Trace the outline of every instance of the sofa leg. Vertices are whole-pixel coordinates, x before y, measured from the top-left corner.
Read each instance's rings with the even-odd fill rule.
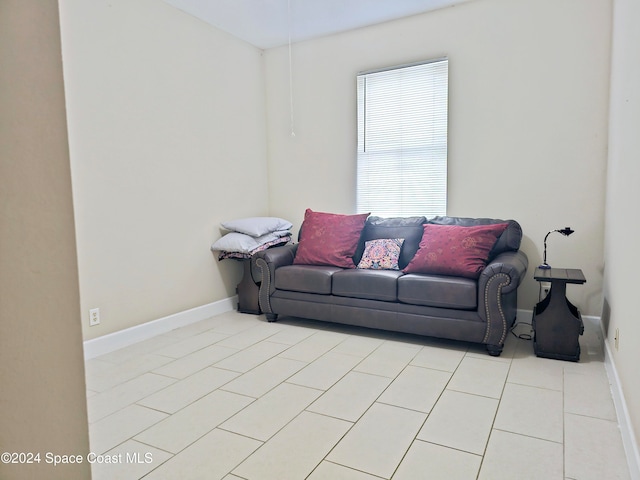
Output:
[[[496,357],[501,355],[503,349],[503,345],[491,345],[487,344],[486,347],[488,352],[490,356],[496,356]]]
[[[277,320],[278,315],[276,314],[270,313],[266,313],[266,318],[268,322],[276,322]]]

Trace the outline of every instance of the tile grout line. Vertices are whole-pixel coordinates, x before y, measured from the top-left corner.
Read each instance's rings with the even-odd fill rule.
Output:
[[[109,447],[105,453],[121,447],[127,442],[135,442],[165,453],[169,456],[149,471],[143,474],[141,478],[148,476],[153,472],[170,462],[183,452],[194,445],[204,437],[217,429],[226,432],[259,442],[259,446],[236,464],[227,474],[232,474],[233,471],[292,423],[306,413],[337,420],[349,423],[349,428],[334,443],[332,439],[332,445],[314,467],[309,470],[307,477],[311,476],[324,462],[342,466],[347,469],[358,472],[362,470],[328,460],[328,458],[335,449],[371,409],[376,405],[383,405],[425,415],[415,434],[404,451],[401,457],[395,465],[391,477],[396,474],[414,445],[418,442],[427,443],[445,448],[480,457],[480,461],[475,479],[479,479],[487,457],[488,447],[495,432],[503,432],[528,438],[556,444],[562,443],[562,472],[564,479],[567,472],[567,440],[566,431],[569,415],[605,421],[617,425],[616,421],[595,415],[567,412],[567,390],[566,386],[568,370],[562,367],[562,438],[561,442],[556,441],[511,431],[503,428],[496,428],[496,422],[500,408],[503,404],[505,392],[509,384],[551,392],[558,392],[558,389],[548,388],[539,384],[533,385],[527,384],[527,376],[521,377],[524,371],[519,369],[518,377],[522,380],[518,382],[509,380],[509,376],[515,372],[514,367],[519,348],[524,340],[517,338],[513,350],[509,349],[511,353],[508,358],[498,359],[481,357],[477,349],[470,350],[468,346],[462,356],[457,362],[452,372],[442,369],[435,368],[425,365],[414,364],[418,356],[428,347],[438,347],[438,343],[434,345],[408,341],[403,338],[390,337],[386,339],[375,337],[365,337],[382,341],[364,356],[349,352],[338,352],[339,347],[351,338],[356,338],[358,334],[348,333],[352,329],[317,329],[312,333],[297,340],[293,343],[268,340],[279,333],[286,332],[288,325],[270,335],[240,348],[234,348],[235,352],[226,357],[217,360],[213,363],[182,378],[176,378],[160,373],[155,373],[153,369],[142,371],[137,375],[114,385],[102,391],[97,391],[92,397],[108,392],[146,375],[150,374],[170,380],[174,380],[174,382],[144,396],[93,422],[92,425],[128,408],[134,406],[142,408],[165,415],[165,417],[146,427],[127,438],[120,441],[117,445]],[[450,385],[465,359],[482,360],[508,364],[507,371],[501,386],[500,393],[482,453],[481,455],[458,448],[442,445],[433,441],[419,439],[418,436],[436,407],[442,401],[444,392],[448,391],[497,400],[495,397],[460,390],[450,389]],[[190,439],[190,443],[183,447],[179,452],[173,453],[166,450],[133,438],[148,430],[164,420],[182,411],[216,391],[227,392],[253,399],[246,405],[229,417],[221,421],[202,435],[195,439]],[[268,439],[264,440],[257,439],[249,435],[235,432],[219,427],[226,421],[239,414],[279,386],[284,384],[293,385],[318,391],[318,396],[277,429]],[[345,335],[339,342],[321,354],[316,356],[312,359],[303,361],[296,359],[288,359],[305,364],[271,388],[256,397],[243,393],[239,393],[224,389],[226,385],[261,366],[275,358],[287,359],[287,357],[280,357],[281,354],[293,348],[317,334],[325,331]],[[312,404],[320,399],[340,382],[344,380],[351,373],[390,380],[355,420],[349,420],[320,412],[314,412],[309,409]],[[409,366],[417,369],[445,373],[450,375],[427,412],[413,408],[408,405],[420,405],[409,402],[404,405],[395,405],[396,400],[388,398],[386,402],[381,401],[382,396],[389,391],[402,375],[409,370]],[[179,383],[187,380],[194,375],[204,371],[209,368],[215,368],[239,375],[219,385],[211,391],[194,399],[189,399],[188,403],[181,405],[179,409],[172,413],[153,407],[140,404],[144,400],[168,389]],[[355,365],[336,376],[328,376],[333,382],[329,385],[321,387],[295,384],[291,378],[331,353],[339,353],[343,355],[355,356],[359,359]],[[193,354],[201,350],[212,346],[236,335],[241,335],[261,326],[262,322],[253,325],[208,345],[190,352],[178,358],[169,357],[156,352],[162,349],[213,331],[219,325],[185,337],[175,336],[173,343],[167,343],[152,349],[140,348],[140,352],[135,352],[135,348],[123,353],[125,360],[120,362],[112,361],[118,358],[117,356],[110,356],[108,360],[102,360],[100,356],[94,358],[108,365],[107,369],[117,372],[118,368],[131,361],[133,366],[137,360],[147,355],[154,355],[171,359],[167,365]],[[408,360],[402,360],[403,366],[398,370],[394,368],[392,377],[369,372],[355,370],[368,359],[377,354],[386,356],[388,352],[381,352],[385,345],[390,346],[395,344],[403,345],[415,350]],[[244,372],[215,366],[219,363],[232,356],[245,351],[263,342],[267,342],[288,346],[284,350],[261,361]],[[354,344],[352,348],[357,348],[359,352],[368,347],[364,344]],[[584,371],[585,376],[591,377],[591,368]],[[95,372],[94,377],[99,379],[102,372]],[[397,360],[392,349],[390,359]],[[377,478],[383,478],[377,475],[362,471]],[[299,335],[294,335],[286,338],[295,339]],[[232,323],[233,319],[228,319],[224,323]],[[113,351],[104,355],[112,355]],[[439,361],[437,365],[445,365]],[[102,384],[109,384],[106,380]],[[125,350],[130,347],[125,347],[121,350]],[[376,358],[376,364],[380,363]],[[154,367],[158,369],[164,366]],[[89,363],[93,358],[86,361]],[[336,372],[341,370],[337,367]],[[583,373],[577,371],[572,373]],[[597,368],[598,364],[593,366]]]
[[[486,457],[487,451],[494,431],[499,430],[495,428],[495,424],[500,408],[502,402],[505,389],[508,382],[509,376],[513,363],[513,355],[508,362],[509,367],[505,376],[505,378],[498,401],[490,428],[489,429],[489,434],[487,437],[481,457],[480,463],[476,477],[476,480],[479,480]],[[515,354],[515,349],[519,343],[514,348],[514,356]]]

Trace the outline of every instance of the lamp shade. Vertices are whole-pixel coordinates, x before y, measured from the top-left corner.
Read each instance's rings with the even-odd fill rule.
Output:
[[[568,236],[575,232],[574,231],[574,230],[569,227],[565,227],[564,229],[554,230],[556,231],[564,235],[564,236]]]

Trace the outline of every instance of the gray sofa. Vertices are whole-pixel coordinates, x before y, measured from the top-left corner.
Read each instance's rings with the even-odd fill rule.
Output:
[[[260,307],[269,321],[276,321],[278,315],[298,317],[386,330],[485,344],[490,355],[500,356],[508,331],[515,321],[517,306],[517,289],[527,271],[528,257],[519,249],[522,237],[521,227],[516,221],[508,220],[508,225],[494,245],[485,268],[477,279],[418,273],[403,273],[402,268],[407,265],[418,249],[425,223],[444,225],[474,226],[506,222],[502,220],[484,218],[436,217],[428,220],[424,217],[390,218],[369,217],[362,231],[359,244],[353,259],[356,265],[363,254],[365,241],[383,238],[405,238],[399,261],[400,270],[376,270],[293,264],[298,244],[272,248],[256,254],[254,261],[261,274],[259,294]]]

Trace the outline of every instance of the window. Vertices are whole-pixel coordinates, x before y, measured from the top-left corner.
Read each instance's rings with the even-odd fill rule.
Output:
[[[357,160],[357,210],[361,213],[369,212],[379,216],[395,216],[424,215],[428,217],[446,214],[447,182],[447,121],[448,89],[448,59],[440,59],[430,62],[359,74],[357,78],[358,155]]]

